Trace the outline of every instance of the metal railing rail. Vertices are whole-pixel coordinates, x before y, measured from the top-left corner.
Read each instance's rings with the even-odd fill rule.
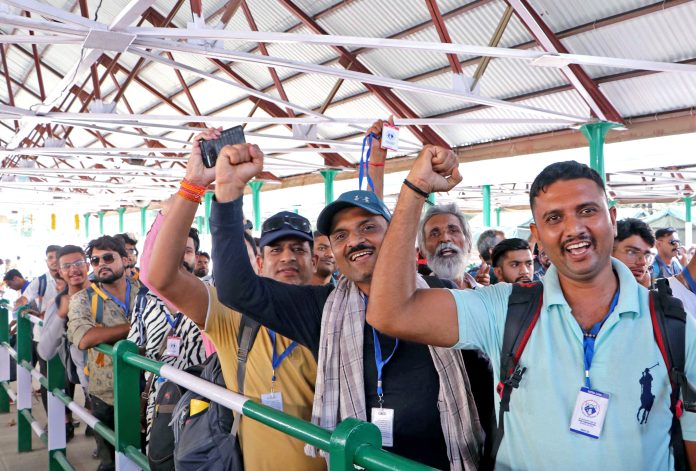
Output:
[[[139,355],[137,345],[127,340],[118,341],[114,346],[103,344],[97,346],[96,350],[112,357],[114,373],[114,430],[107,427],[64,393],[64,367],[57,355],[48,364],[48,378],[31,369],[30,336],[31,322],[41,321],[19,313],[17,321],[17,351],[9,346],[8,313],[6,306],[0,303],[0,348],[0,368],[0,412],[9,412],[9,396],[17,401],[18,417],[18,452],[31,451],[31,432],[33,419],[31,415],[31,375],[49,391],[49,431],[46,440],[49,450],[49,471],[73,469],[65,456],[65,437],[64,416],[66,406],[116,448],[116,468],[120,470],[142,469],[149,471],[147,459],[140,449],[140,421],[132,419],[140,415],[140,390],[132,385],[139,385],[141,369],[163,377],[247,417],[330,453],[329,463],[332,470],[352,470],[358,465],[369,470],[380,471],[404,470],[409,471],[428,470],[432,468],[383,450],[379,429],[373,424],[350,418],[340,422],[333,432],[256,402],[246,397],[165,364]],[[13,393],[9,386],[9,355],[17,359],[17,394]],[[28,391],[28,403],[24,397]]]

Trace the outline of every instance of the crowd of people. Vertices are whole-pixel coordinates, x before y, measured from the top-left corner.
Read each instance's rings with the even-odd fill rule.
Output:
[[[207,129],[196,137],[181,188],[162,208],[138,253],[136,240],[127,234],[95,238],[84,249],[74,244],[46,248],[47,272],[29,283],[16,268],[6,272],[3,281],[20,295],[14,307],[26,306],[44,322],[33,330],[34,357],[44,375],[47,361],[59,354],[66,367],[67,391],[82,386],[90,412],[110,428],[115,424],[112,359],[93,347],[126,339],[136,343],[145,356],[187,371],[216,359],[227,389],[241,392],[256,401],[331,430],[349,416],[377,425],[384,449],[438,469],[663,469],[696,469],[696,393],[688,381],[696,381],[696,257],[690,258],[673,227],[654,230],[640,219],[616,219],[616,208],[608,206],[603,181],[597,173],[577,161],[551,164],[539,174],[530,188],[530,207],[534,218],[529,239],[507,238],[501,230],[485,230],[475,242],[467,220],[455,204],[432,205],[423,212],[429,193],[449,191],[462,179],[455,154],[447,149],[425,145],[407,176],[393,213],[381,201],[386,151],[379,145],[383,121],[378,121],[366,132],[374,137],[367,172],[375,190],[346,191],[321,211],[315,229],[304,215],[283,211],[266,219],[256,240],[244,218],[243,197],[248,182],[263,170],[264,155],[255,144],[224,146],[214,169],[203,166],[197,141],[219,137],[220,129]],[[246,470],[316,470],[327,468],[326,453],[255,421],[236,417],[229,432],[238,432],[238,445]],[[147,372],[140,383],[143,451],[161,438],[151,435],[164,379]],[[202,251],[197,231],[191,227],[203,194],[215,182],[210,222],[212,251]],[[114,469],[114,447],[95,433],[99,470]],[[473,270],[466,271],[474,245],[481,259]],[[66,416],[66,433],[74,435],[73,418]]]

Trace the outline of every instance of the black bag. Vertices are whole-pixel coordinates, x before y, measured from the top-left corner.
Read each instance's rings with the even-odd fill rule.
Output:
[[[156,397],[150,434],[150,439],[147,452],[147,456],[151,471],[171,471],[175,470],[174,461],[174,433],[171,426],[173,413],[178,403],[187,390],[174,382],[166,381],[160,387]],[[203,365],[197,365],[186,369],[186,372],[200,377],[203,370]]]
[[[58,354],[64,366],[67,381],[75,385],[80,385],[80,380],[77,367],[72,358],[71,345],[66,335],[64,335],[59,346]]]

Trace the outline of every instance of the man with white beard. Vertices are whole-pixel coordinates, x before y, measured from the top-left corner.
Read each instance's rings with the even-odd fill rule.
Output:
[[[471,249],[471,232],[467,222],[455,203],[445,205],[437,205],[430,207],[421,220],[418,235],[418,245],[430,268],[437,277],[453,281],[459,289],[476,288],[479,284],[489,285],[489,267],[484,263],[475,278],[465,271],[468,255]]]

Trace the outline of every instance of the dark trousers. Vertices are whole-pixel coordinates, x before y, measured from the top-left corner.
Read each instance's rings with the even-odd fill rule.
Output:
[[[114,430],[114,407],[106,403],[94,395],[91,395],[91,413],[106,426]],[[115,448],[95,431],[94,436],[97,444],[98,454],[102,467],[107,467],[113,465],[115,462]]]

